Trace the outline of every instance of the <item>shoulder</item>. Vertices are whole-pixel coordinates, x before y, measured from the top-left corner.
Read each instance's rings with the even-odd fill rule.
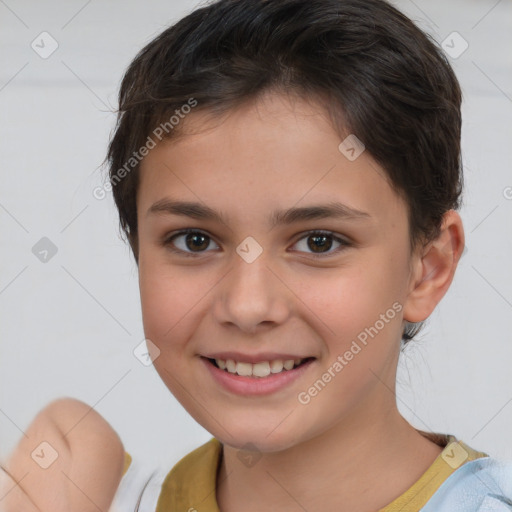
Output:
[[[184,494],[193,493],[198,490],[211,489],[207,500],[202,503],[206,510],[209,504],[214,510],[216,470],[219,461],[221,450],[221,444],[217,439],[213,438],[190,452],[174,463],[171,469],[155,468],[138,460],[130,452],[125,452],[123,476],[109,512],[153,512],[161,510],[188,510],[189,506],[182,502]]]
[[[483,457],[468,462],[459,467],[439,488],[422,510],[424,512],[512,512],[512,462],[489,457]]]

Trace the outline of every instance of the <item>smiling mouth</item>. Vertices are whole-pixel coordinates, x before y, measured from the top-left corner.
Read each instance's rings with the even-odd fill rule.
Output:
[[[302,366],[315,359],[314,357],[284,361],[282,360],[266,361],[253,364],[242,362],[237,362],[233,360],[227,360],[204,358],[211,364],[220,370],[231,374],[245,377],[264,378],[273,375],[279,374],[290,371]]]

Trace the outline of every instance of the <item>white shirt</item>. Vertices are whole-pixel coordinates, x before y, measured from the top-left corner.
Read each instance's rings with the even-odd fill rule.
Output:
[[[162,485],[168,471],[161,468],[155,469],[150,466],[142,464],[132,459],[130,464],[120,483],[108,512],[155,512]]]

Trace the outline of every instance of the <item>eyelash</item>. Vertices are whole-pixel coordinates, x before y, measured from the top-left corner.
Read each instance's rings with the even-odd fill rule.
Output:
[[[176,249],[172,244],[175,239],[181,236],[186,235],[191,233],[204,235],[211,240],[214,240],[209,234],[197,229],[185,229],[174,234],[164,240],[163,245],[173,252],[178,253],[187,257],[198,257],[203,253],[204,253],[209,251],[191,252],[184,251],[180,249]],[[335,241],[343,245],[331,252],[318,254],[312,253],[308,254],[314,258],[324,258],[340,252],[352,245],[348,241],[336,236],[331,231],[314,230],[304,233],[303,236],[296,241],[294,245],[305,238],[317,235],[321,235],[330,236]]]

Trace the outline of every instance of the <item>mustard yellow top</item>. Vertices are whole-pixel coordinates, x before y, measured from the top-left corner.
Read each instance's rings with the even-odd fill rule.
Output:
[[[216,438],[212,438],[206,443],[186,455],[172,468],[163,481],[157,505],[156,512],[181,512],[195,509],[204,512],[220,512],[216,499],[216,481],[222,453],[222,444]],[[423,435],[440,446],[445,448],[420,478],[406,491],[392,502],[377,512],[417,512],[423,507],[446,479],[459,467],[466,462],[490,455],[474,450],[463,442],[458,440],[452,435],[430,433],[418,430]],[[131,463],[131,457],[126,451],[124,474]]]
[[[125,451],[124,463],[123,476],[125,475],[132,461],[132,459],[131,455],[127,452]]]

